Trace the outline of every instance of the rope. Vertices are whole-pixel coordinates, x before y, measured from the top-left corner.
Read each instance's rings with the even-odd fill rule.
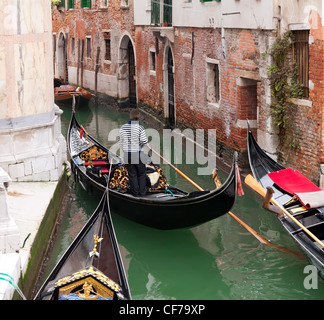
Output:
[[[175,197],[171,190],[170,190],[166,188],[165,191],[165,193],[169,192],[173,197]]]
[[[9,282],[14,288],[22,298],[23,300],[27,300],[22,291],[14,284],[14,280],[12,276],[9,275],[4,273],[0,273],[0,275],[4,275],[2,276],[8,277],[6,278],[0,277],[0,280],[3,280]],[[7,279],[8,278],[10,279]]]

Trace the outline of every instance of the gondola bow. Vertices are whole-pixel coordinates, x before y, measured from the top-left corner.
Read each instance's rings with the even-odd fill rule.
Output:
[[[103,196],[97,208],[86,224],[64,254],[52,271],[36,295],[35,300],[127,300],[131,299],[131,295],[112,221],[110,214],[108,202],[108,190],[103,195]]]

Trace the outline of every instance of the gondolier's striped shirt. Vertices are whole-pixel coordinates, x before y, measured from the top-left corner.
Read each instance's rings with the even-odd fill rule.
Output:
[[[128,123],[123,125],[120,130],[119,135],[119,143],[124,153],[125,152],[139,152],[148,142],[145,131],[142,125],[139,124],[139,121],[130,120]]]

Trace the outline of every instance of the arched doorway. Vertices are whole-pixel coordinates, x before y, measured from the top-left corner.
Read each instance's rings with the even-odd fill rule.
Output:
[[[65,37],[62,31],[59,35],[57,46],[57,65],[55,77],[60,78],[66,83],[68,82],[68,78],[67,59],[67,46]]]
[[[118,103],[120,107],[128,107],[135,108],[137,105],[137,96],[136,73],[136,62],[133,43],[128,35],[125,35],[121,41],[119,52],[118,73]]]
[[[166,54],[166,66],[167,64],[165,77],[166,83],[166,87],[165,85],[166,90],[165,95],[166,99],[167,115],[167,124],[172,128],[176,127],[175,126],[176,120],[175,108],[174,89],[174,62],[171,48],[170,45],[167,49]]]

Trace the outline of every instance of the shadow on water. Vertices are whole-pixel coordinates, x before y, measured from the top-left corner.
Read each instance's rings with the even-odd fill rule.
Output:
[[[308,264],[306,259],[282,252],[262,244],[227,214],[217,219],[193,228],[168,231],[155,230],[128,220],[112,212],[112,216],[131,290],[134,299],[213,299],[217,300],[230,299],[274,300],[293,299],[324,299],[324,282],[318,278],[317,289],[304,289],[305,274],[304,269]],[[98,197],[87,194],[71,177],[69,182],[71,193],[71,204],[70,209],[63,218],[58,236],[46,270],[47,275],[95,209],[99,201]],[[262,209],[259,196],[243,184],[245,196],[238,199],[232,211],[246,223],[269,241],[294,251],[300,251],[274,216]],[[106,146],[110,128],[118,128],[128,120],[128,115],[109,108],[100,108],[90,104],[89,108],[84,108],[77,112],[78,119],[88,132]],[[200,185],[207,189],[215,188],[210,176],[197,176],[197,165],[177,165],[178,168]],[[194,187],[168,167],[162,166],[170,183],[188,191],[193,191]],[[62,133],[66,134],[71,115],[71,109],[62,107],[64,112],[62,118]],[[228,174],[221,172],[223,182]]]

